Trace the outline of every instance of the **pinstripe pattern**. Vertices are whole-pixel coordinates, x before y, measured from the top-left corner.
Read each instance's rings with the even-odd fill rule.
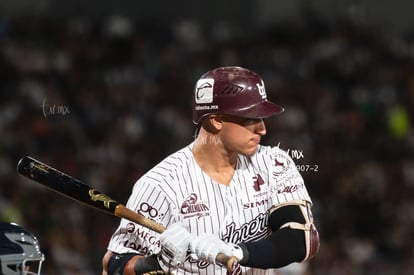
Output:
[[[251,157],[239,156],[237,168],[229,186],[216,183],[201,170],[194,160],[192,154],[192,143],[190,145],[169,156],[148,172],[136,182],[126,206],[133,209],[167,227],[170,223],[181,222],[187,226],[192,234],[216,234],[225,241],[233,243],[253,241],[263,238],[269,234],[267,227],[268,210],[273,205],[292,200],[301,199],[311,201],[301,176],[297,170],[293,161],[284,151],[277,147],[259,146],[257,153]],[[158,253],[160,249],[157,233],[123,219],[111,238],[108,249],[119,253],[136,252],[143,254]],[[175,274],[226,274],[226,268],[195,260],[190,255],[184,265],[184,269],[177,270]],[[242,274],[276,274],[275,270],[263,270],[240,267]]]

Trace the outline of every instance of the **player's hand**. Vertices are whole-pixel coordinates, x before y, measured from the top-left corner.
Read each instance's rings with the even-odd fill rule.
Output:
[[[186,228],[180,224],[176,223],[168,227],[165,232],[160,235],[161,251],[159,255],[159,259],[161,267],[168,273],[172,269],[176,269],[185,261],[187,252],[189,247],[189,243],[192,235],[188,232]]]
[[[190,244],[190,249],[192,253],[196,254],[199,259],[207,261],[213,263],[217,263],[216,258],[219,253],[222,253],[230,257],[234,256],[240,261],[244,258],[243,251],[238,245],[227,243],[223,241],[216,236],[212,235],[201,235],[203,236],[198,236],[191,239]]]

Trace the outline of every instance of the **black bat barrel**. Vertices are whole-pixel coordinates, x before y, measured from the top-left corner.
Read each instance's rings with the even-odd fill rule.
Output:
[[[73,199],[108,213],[114,214],[115,210],[119,203],[108,196],[96,190],[76,179],[60,171],[29,156],[26,156],[19,160],[17,167],[17,172],[22,175],[45,186],[54,191],[71,199]]]

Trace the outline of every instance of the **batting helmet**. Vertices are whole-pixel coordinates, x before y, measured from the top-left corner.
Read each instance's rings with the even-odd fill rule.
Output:
[[[17,224],[0,222],[0,274],[17,274],[40,274],[42,264],[45,259],[44,255],[40,250],[37,238],[32,234]]]
[[[225,114],[249,118],[265,118],[284,111],[284,109],[276,104],[267,100],[267,96],[263,80],[254,72],[244,68],[235,66],[227,66],[214,69],[202,75],[195,85],[193,96],[193,123],[198,124],[203,117],[212,114]]]

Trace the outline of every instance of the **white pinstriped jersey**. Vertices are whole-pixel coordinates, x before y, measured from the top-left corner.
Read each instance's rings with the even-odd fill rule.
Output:
[[[126,206],[167,227],[172,223],[181,222],[189,228],[191,233],[199,235],[204,234],[216,234],[225,242],[236,243],[254,241],[264,238],[270,233],[267,225],[268,211],[272,205],[286,202],[292,200],[305,200],[311,203],[304,181],[291,158],[279,148],[259,145],[257,153],[250,157],[240,155],[234,175],[229,186],[218,184],[203,172],[194,160],[192,153],[192,144],[170,155],[140,178],[134,186]],[[134,252],[147,255],[160,252],[160,245],[157,233],[122,218],[120,225],[111,238],[108,249],[117,253]],[[184,268],[177,270],[174,274],[226,274],[226,267],[196,260],[189,255],[184,264]],[[276,274],[275,270],[264,270],[241,267],[242,274]]]

